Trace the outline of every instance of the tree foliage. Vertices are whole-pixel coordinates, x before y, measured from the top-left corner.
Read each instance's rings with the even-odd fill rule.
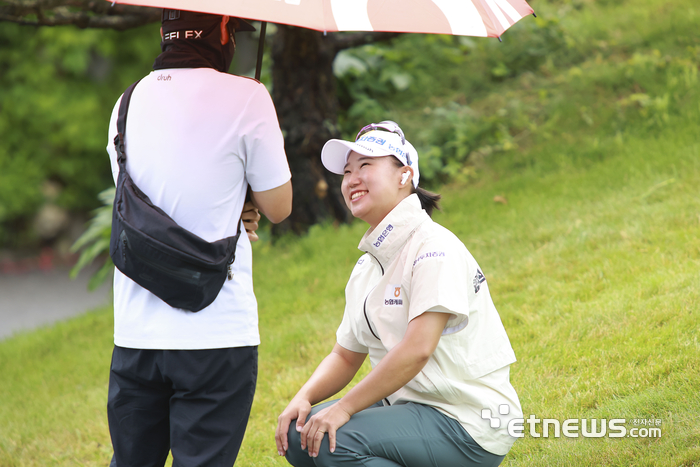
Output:
[[[0,243],[18,246],[32,242],[31,230],[23,228],[42,205],[50,201],[71,212],[85,212],[95,207],[97,194],[111,183],[111,175],[105,151],[108,120],[116,97],[131,82],[147,72],[158,49],[157,28],[153,26],[135,29],[128,35],[109,30],[81,30],[75,27],[39,28],[0,22],[0,142]],[[58,190],[46,190],[47,181]]]
[[[524,20],[503,36],[503,42],[459,36],[405,34],[388,44],[370,44],[341,52],[334,65],[339,84],[339,96],[341,104],[340,123],[344,136],[349,137],[367,122],[385,118],[391,114],[413,115],[406,128],[421,157],[421,183],[432,186],[447,182],[460,174],[473,174],[473,163],[496,152],[515,148],[514,136],[528,126],[524,114],[516,109],[486,115],[469,105],[487,95],[506,82],[514,80],[526,73],[536,72],[547,60],[552,61],[569,52],[569,61],[581,57],[567,45],[568,35],[557,17]]]
[[[23,25],[40,26],[50,26],[73,25],[83,28],[106,28],[120,30],[124,30],[144,25],[159,20],[161,14],[158,10],[121,4],[117,5],[105,1],[93,0],[2,0],[0,4],[0,21],[8,21]]]

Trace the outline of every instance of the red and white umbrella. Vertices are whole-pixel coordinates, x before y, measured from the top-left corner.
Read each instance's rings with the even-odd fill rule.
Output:
[[[255,77],[260,80],[264,36],[267,22],[291,25],[325,32],[348,31],[366,31],[445,34],[484,37],[500,37],[503,32],[522,18],[535,13],[525,0],[107,0],[113,4],[120,3],[140,6],[195,11],[261,21],[261,28]]]
[[[107,0],[116,3],[195,11],[232,16],[253,20],[291,25],[327,32],[336,31],[373,31],[445,34],[486,37],[500,37],[503,32],[523,17],[533,13],[532,8],[523,0],[114,0]]]

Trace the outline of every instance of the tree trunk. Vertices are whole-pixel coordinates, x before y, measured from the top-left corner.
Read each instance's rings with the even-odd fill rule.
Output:
[[[285,221],[274,228],[275,235],[290,231],[303,233],[312,225],[327,219],[346,222],[351,218],[340,193],[340,177],[329,172],[321,165],[320,154],[323,146],[330,138],[338,138],[340,134],[336,124],[338,108],[335,79],[332,66],[336,51],[333,38],[314,31],[279,24],[272,48],[273,65],[272,69],[273,97],[282,130],[285,135],[285,147],[292,173],[293,195],[293,208],[291,216]]]

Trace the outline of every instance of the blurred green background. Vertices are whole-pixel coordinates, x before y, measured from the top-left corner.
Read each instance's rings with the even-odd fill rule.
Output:
[[[341,109],[338,125],[348,138],[367,122],[393,117],[403,126],[420,152],[422,180],[430,189],[455,180],[477,180],[480,165],[509,171],[528,166],[555,167],[562,161],[529,153],[526,149],[542,142],[581,141],[576,154],[568,154],[566,159],[579,163],[607,157],[599,142],[613,134],[621,141],[637,132],[653,131],[667,125],[669,117],[691,110],[697,98],[698,35],[696,5],[691,1],[557,0],[533,3],[539,18],[526,17],[503,35],[503,44],[494,39],[406,34],[392,41],[341,51],[334,64]],[[114,102],[127,85],[150,71],[154,57],[159,53],[158,24],[121,32],[67,27],[29,27],[0,21],[0,252],[28,250],[49,246],[65,252],[99,202],[97,194],[112,184],[105,151],[108,120]],[[254,38],[242,37],[238,48],[240,57],[232,72],[252,75],[251,53],[255,50]],[[262,81],[269,83],[270,60],[266,58]],[[268,35],[268,43],[274,41],[274,25]]]
[[[334,63],[342,109],[338,124],[347,138],[368,121],[397,120],[420,153],[422,183],[444,195],[443,211],[434,218],[457,234],[479,262],[518,358],[510,373],[525,413],[547,418],[627,419],[627,429],[644,427],[639,420],[660,421],[661,438],[541,438],[541,430],[517,441],[503,466],[700,466],[699,318],[700,264],[700,7],[695,0],[557,0],[531,2],[539,18],[526,17],[503,35],[504,40],[413,35],[342,52]],[[158,49],[157,25],[125,32],[48,28],[33,29],[0,22],[0,250],[7,256],[44,247],[67,249],[101,202],[96,195],[112,184],[105,149],[108,119],[114,102],[127,85],[149,71]],[[0,466],[106,465],[112,455],[104,410],[112,335],[110,306],[49,328],[19,334],[0,343]],[[300,237],[284,237],[272,243],[264,228],[254,250],[261,325],[260,372],[253,412],[238,466],[285,465],[277,456],[273,438],[276,417],[334,343],[334,332],[342,316],[344,284],[360,252],[355,248],[366,226],[357,221],[349,225],[321,224]],[[41,216],[71,219],[58,228],[41,231]],[[268,59],[262,81],[269,82]],[[239,64],[245,74],[251,66]]]

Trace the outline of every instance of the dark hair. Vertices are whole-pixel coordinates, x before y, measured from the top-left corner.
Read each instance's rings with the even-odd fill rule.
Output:
[[[421,203],[422,208],[426,211],[428,215],[432,217],[433,210],[440,210],[439,201],[441,199],[441,195],[436,193],[431,192],[420,187],[412,187],[412,192],[417,194]]]
[[[436,193],[431,192],[420,187],[416,187],[411,183],[411,193],[417,194],[419,199],[421,203],[422,209],[424,209],[431,218],[432,214],[435,209],[440,210],[439,201],[441,199],[441,195]],[[405,165],[399,159],[394,157],[395,163],[397,167],[404,167]]]

